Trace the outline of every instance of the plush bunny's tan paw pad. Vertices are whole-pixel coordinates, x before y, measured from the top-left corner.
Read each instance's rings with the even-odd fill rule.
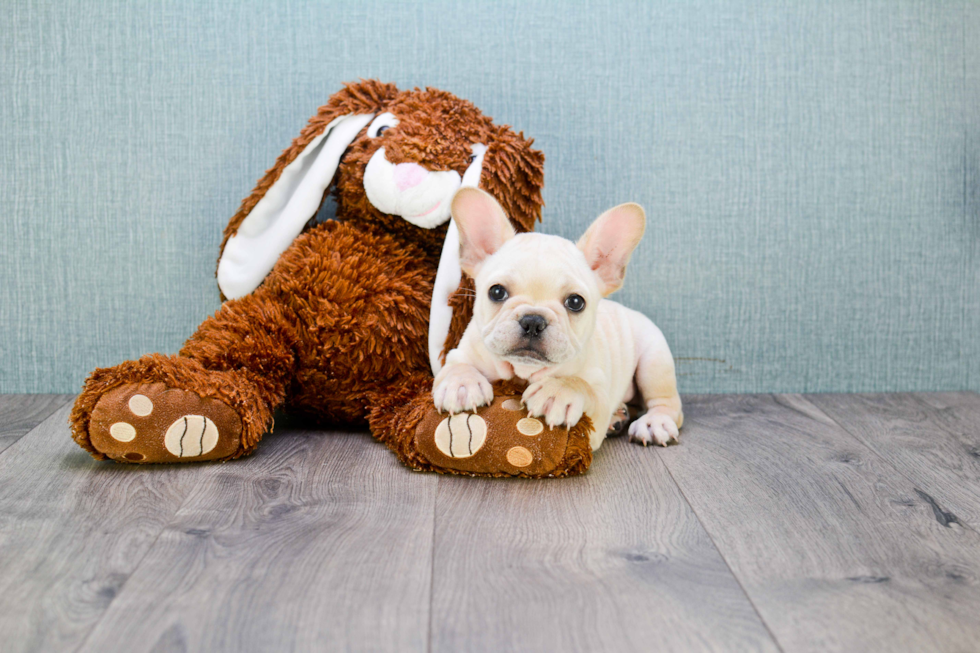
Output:
[[[486,441],[487,428],[485,420],[478,415],[470,413],[460,413],[444,419],[436,428],[435,435],[435,444],[441,453],[451,458],[468,458],[478,453]]]
[[[191,391],[169,388],[163,383],[128,384],[113,389],[100,398],[93,411],[89,425],[89,434],[92,446],[98,451],[119,462],[142,463],[189,462],[228,458],[238,450],[241,439],[242,423],[237,413],[221,401],[202,397]]]

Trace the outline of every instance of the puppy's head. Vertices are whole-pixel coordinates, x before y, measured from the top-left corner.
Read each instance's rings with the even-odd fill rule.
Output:
[[[476,188],[462,188],[454,195],[451,211],[460,235],[461,268],[475,280],[476,292],[473,320],[486,347],[494,356],[513,364],[540,368],[558,366],[574,358],[584,349],[594,329],[599,301],[622,286],[627,264],[645,229],[645,213],[639,205],[631,203],[615,207],[600,215],[576,244],[557,236],[529,233],[516,234],[502,208],[492,196]]]

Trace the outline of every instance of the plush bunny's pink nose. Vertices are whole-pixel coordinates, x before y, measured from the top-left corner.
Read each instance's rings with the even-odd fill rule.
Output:
[[[394,166],[394,180],[400,192],[417,185],[425,178],[428,173],[426,169],[419,165],[414,163],[401,163]]]

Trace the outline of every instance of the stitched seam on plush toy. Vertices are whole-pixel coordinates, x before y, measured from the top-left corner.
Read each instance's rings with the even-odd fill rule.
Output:
[[[180,450],[179,457],[183,457],[183,440],[187,432],[188,425],[186,416],[183,417],[184,424],[184,428],[183,432],[179,441],[179,446]]]

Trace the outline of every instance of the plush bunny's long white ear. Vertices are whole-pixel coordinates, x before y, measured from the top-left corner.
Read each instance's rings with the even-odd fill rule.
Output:
[[[236,234],[228,239],[218,264],[217,281],[222,293],[229,299],[239,298],[250,293],[261,284],[281,255],[301,232],[310,218],[316,214],[324,194],[336,172],[341,156],[357,135],[373,118],[375,114],[359,114],[339,117],[328,124],[290,164],[283,169],[279,178],[256,205],[241,224]]]
[[[450,219],[446,237],[442,251],[435,281],[430,309],[428,340],[428,348],[431,368],[435,376],[442,367],[441,356],[450,328],[452,319],[452,310],[449,304],[449,296],[458,289],[462,276],[459,254],[459,234],[455,221]],[[478,187],[482,172],[484,158],[488,148],[483,144],[474,144],[472,148],[474,160],[466,171],[461,181],[461,187]]]

